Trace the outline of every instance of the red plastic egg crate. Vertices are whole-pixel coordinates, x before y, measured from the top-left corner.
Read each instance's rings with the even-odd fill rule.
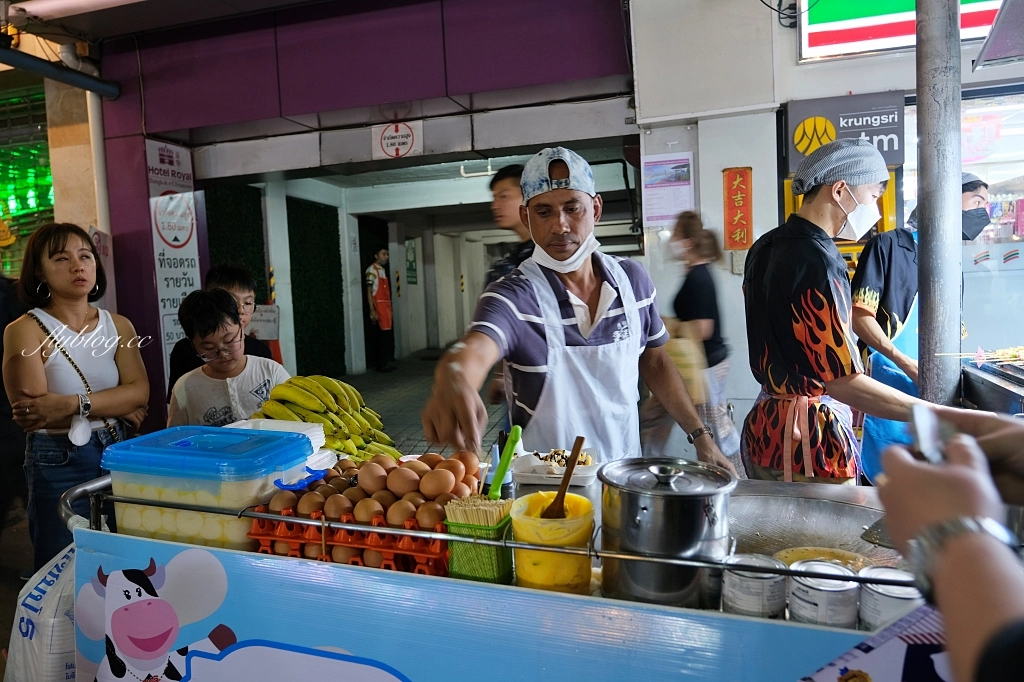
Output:
[[[343,529],[327,529],[328,535],[324,543],[321,527],[304,525],[284,520],[278,521],[253,518],[248,537],[259,541],[259,553],[274,554],[273,547],[276,542],[287,543],[288,549],[287,556],[304,558],[304,545],[313,545],[322,551],[324,544],[328,547],[340,546],[363,550],[368,549],[380,552],[383,556],[382,569],[440,576],[448,576],[448,547],[446,541],[435,539],[431,540],[396,535],[386,532],[389,528],[383,515],[372,518],[371,527],[383,530],[352,531]],[[413,517],[405,521],[403,528],[410,530],[421,530]],[[318,552],[317,561],[333,562],[329,549],[327,554]],[[350,558],[347,564],[364,566],[362,557],[357,555]],[[355,520],[353,514],[344,514],[340,522],[354,524]],[[281,517],[295,517],[295,512],[291,508],[281,511]],[[314,511],[309,519],[320,520],[323,515],[321,511]],[[264,504],[255,508],[255,512],[268,513],[268,508]],[[444,524],[437,524],[434,532],[445,532]]]

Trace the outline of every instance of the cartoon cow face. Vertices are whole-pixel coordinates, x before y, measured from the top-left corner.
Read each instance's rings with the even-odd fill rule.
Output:
[[[101,568],[98,572],[99,583],[105,588],[105,611],[107,630],[115,645],[122,655],[138,661],[146,661],[165,657],[176,640],[180,625],[178,615],[171,604],[159,597],[157,590],[163,583],[164,572],[156,568],[153,560],[145,570],[129,569],[114,572],[107,576],[103,575]]]

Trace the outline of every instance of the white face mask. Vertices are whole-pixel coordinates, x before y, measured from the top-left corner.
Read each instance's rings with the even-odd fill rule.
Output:
[[[846,214],[847,219],[837,237],[843,239],[857,241],[873,227],[882,218],[875,201],[864,204],[859,203],[850,190],[850,195],[857,204],[853,211],[847,213],[840,202],[840,207]]]
[[[532,258],[540,265],[561,274],[567,274],[580,269],[589,257],[599,248],[600,244],[591,232],[574,253],[566,260],[560,261],[550,256],[539,244],[534,248]],[[527,214],[531,237],[533,238],[529,212]]]
[[[683,261],[686,251],[686,249],[681,240],[670,240],[669,244],[674,260]]]

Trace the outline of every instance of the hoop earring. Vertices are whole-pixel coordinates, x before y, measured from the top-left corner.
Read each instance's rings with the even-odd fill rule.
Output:
[[[91,295],[97,295],[99,288],[97,283],[94,287],[94,288],[91,293]]]
[[[36,291],[37,295],[41,295],[41,291],[40,290],[41,288],[44,284],[44,282],[39,282],[37,286]],[[51,293],[48,287],[46,298],[50,299],[52,294]]]

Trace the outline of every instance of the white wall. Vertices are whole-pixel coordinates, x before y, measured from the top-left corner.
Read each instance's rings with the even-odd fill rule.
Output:
[[[296,374],[296,361],[294,327],[294,309],[292,301],[291,268],[286,207],[285,182],[270,182],[263,185],[264,228],[267,265],[274,268],[276,302],[280,309],[279,343],[281,350],[283,365],[290,374]]]
[[[460,336],[464,333],[472,320],[478,298],[483,292],[487,269],[485,247],[481,240],[467,238],[464,234],[461,243],[461,257],[462,273],[465,278],[465,290],[462,294],[463,316],[464,321],[463,328],[459,330]]]
[[[427,347],[425,300],[425,291],[423,272],[422,237],[408,240],[416,245],[417,265],[417,284],[411,284],[407,281],[405,263],[405,244],[398,245],[392,253],[391,264],[392,276],[400,272],[401,276],[401,293],[392,297],[396,316],[396,356],[400,358],[408,356]]]
[[[455,252],[459,238],[439,234],[434,236],[436,283],[437,317],[440,347],[444,347],[458,339],[461,335],[461,330],[457,328],[456,313],[456,301],[461,302],[461,295],[458,291],[458,275],[455,269]]]

